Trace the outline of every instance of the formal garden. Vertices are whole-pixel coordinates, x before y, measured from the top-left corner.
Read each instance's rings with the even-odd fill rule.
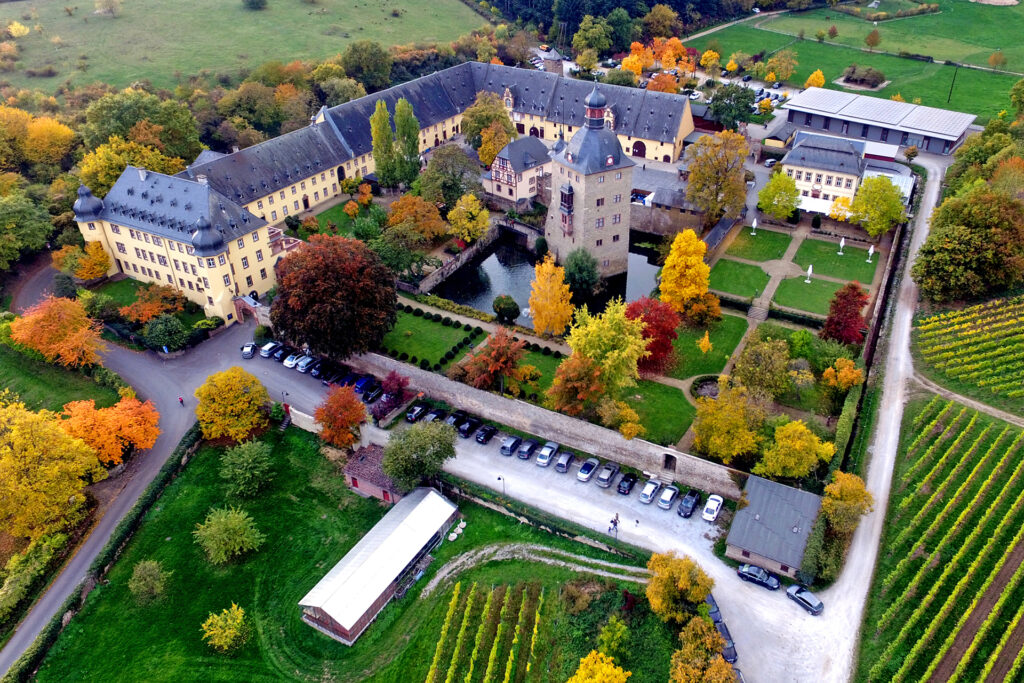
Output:
[[[1023,625],[1024,575],[1018,569],[1024,546],[1024,459],[1020,458],[1024,435],[1019,428],[937,396],[919,396],[910,401],[905,411],[879,559],[867,605],[861,639],[858,681],[942,681],[1017,680],[1024,666]]]

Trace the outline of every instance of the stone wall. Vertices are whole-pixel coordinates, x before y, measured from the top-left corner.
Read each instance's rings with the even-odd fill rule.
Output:
[[[636,204],[630,204],[630,229],[659,236],[673,235],[687,228],[693,229],[699,233],[703,222],[703,216],[691,213],[683,212],[677,209],[664,209]]]
[[[440,284],[463,265],[471,260],[479,253],[490,245],[498,237],[499,231],[493,224],[488,232],[475,243],[440,267],[423,278],[418,285],[418,293],[427,293]]]
[[[732,499],[739,499],[745,476],[742,472],[666,447],[660,446],[640,439],[626,440],[617,432],[573,418],[521,401],[506,398],[459,383],[437,374],[373,353],[351,359],[350,363],[356,368],[382,376],[393,370],[409,377],[411,386],[455,407],[525,432],[556,441],[569,447],[629,466],[663,479],[719,494]]]

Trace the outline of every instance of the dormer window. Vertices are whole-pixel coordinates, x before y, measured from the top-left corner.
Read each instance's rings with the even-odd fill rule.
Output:
[[[614,158],[612,155],[608,155],[605,162],[606,166],[610,166],[614,165]]]

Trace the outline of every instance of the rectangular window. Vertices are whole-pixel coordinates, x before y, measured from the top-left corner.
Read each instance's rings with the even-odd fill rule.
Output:
[[[831,199],[830,198],[830,195],[827,193],[823,193],[822,195],[822,199],[827,200]]]
[[[293,202],[294,210],[298,211],[299,209],[299,204],[298,200]]]
[[[606,176],[602,175],[598,177],[598,183],[604,183],[605,179],[605,177]]]
[[[117,234],[121,234],[119,226],[111,224],[113,225],[110,226],[111,228],[112,233]]]
[[[247,276],[246,279],[246,283],[248,287],[252,287],[253,285],[253,279],[251,276]]]
[[[335,174],[335,171],[332,167],[330,170],[329,168],[329,172],[332,178]]]
[[[174,268],[179,271],[181,270],[179,262],[177,259],[173,259]]]
[[[257,202],[257,208],[259,209],[263,209],[263,202],[264,201],[260,200],[258,201]]]
[[[193,276],[197,276],[198,275],[196,267],[193,263],[191,266],[191,271]]]
[[[224,254],[220,254],[218,257],[219,264],[223,266],[224,265],[226,264],[226,258]]]
[[[135,230],[131,229],[129,229],[129,233],[131,238],[133,239],[137,239],[137,238]]]
[[[289,210],[287,206],[283,206],[282,209],[282,215],[285,216],[289,215]]]
[[[812,125],[812,121],[813,119],[811,114],[807,113],[806,112],[804,121],[804,125],[810,126]]]
[[[817,183],[821,183],[822,181],[822,175],[821,173],[817,173],[815,177],[815,182]]]
[[[620,203],[622,198],[622,194],[617,194],[613,196],[613,203]]]
[[[189,281],[188,280],[187,285],[190,290],[194,290],[193,284],[192,281]]]
[[[272,194],[268,196],[268,203],[269,205],[273,205],[274,203],[274,198]]]
[[[786,172],[789,177],[793,177],[794,174],[792,169],[786,169]]]
[[[263,255],[261,250],[257,250],[256,254],[256,258],[258,262],[264,261],[263,260]]]
[[[802,180],[802,171],[798,170],[797,169],[795,176],[795,180]]]
[[[293,196],[297,193],[297,189],[296,186],[292,185],[290,189],[291,189],[291,193]]]
[[[277,218],[277,211],[275,210],[271,212],[271,216],[272,220],[276,220]]]
[[[621,223],[621,214],[614,214],[612,218],[612,225],[616,225]]]
[[[317,182],[317,180],[315,176],[311,178],[311,182],[313,186],[316,186]]]
[[[209,288],[209,282],[207,278],[205,277],[202,278],[202,279],[204,287]]]
[[[618,235],[614,235],[612,239],[613,243],[618,242],[620,238],[620,236]]]
[[[849,178],[845,180],[845,187],[846,189],[850,189],[852,188],[853,180]]]
[[[167,258],[162,255],[157,256],[158,262],[161,266],[167,266],[168,264]]]
[[[244,248],[245,245],[244,238],[240,238],[237,240],[237,244],[238,248]]]
[[[133,263],[131,264],[134,272],[138,273],[139,271],[139,269],[137,265]]]
[[[282,200],[284,200],[286,196],[285,191],[281,190],[279,194],[279,198]]]
[[[122,254],[127,254],[126,248],[124,244],[117,241],[116,245],[118,252]]]
[[[332,186],[332,191],[336,193],[338,192],[338,188],[337,183],[332,183],[331,188]]]
[[[616,172],[615,177],[616,180],[618,180],[622,178],[622,173],[620,172]]]
[[[300,183],[300,187],[303,191],[304,190],[306,189],[306,185],[305,181],[301,181]]]
[[[206,266],[210,268],[214,268],[216,264],[215,259],[211,258],[207,258],[206,261]]]
[[[861,137],[865,137],[864,138],[868,137],[869,127],[869,125],[865,124],[863,125],[862,126]]]
[[[242,257],[241,261],[243,269],[247,269],[249,266],[248,258],[246,257]]]
[[[325,173],[321,173],[320,176],[321,181],[325,181],[326,180],[326,176]],[[333,169],[332,171],[332,176],[333,174]]]
[[[183,278],[179,278],[179,287],[183,289],[186,285],[185,286],[185,281]]]
[[[259,234],[258,230],[252,233],[252,242],[255,242],[254,243],[259,241]]]
[[[152,239],[152,243],[156,246],[162,246],[162,240],[160,237],[154,236]]]
[[[749,551],[743,550],[742,552],[741,550],[741,554],[744,558],[748,558],[751,556],[750,555]]]
[[[603,228],[604,226],[604,219],[603,217],[601,218],[597,218],[595,222],[595,227],[599,228]]]
[[[150,237],[148,233],[142,233],[144,239],[146,243],[150,243]]]
[[[603,240],[599,239],[600,240],[596,240],[595,246],[600,247],[602,246],[603,242]]]
[[[212,297],[207,296],[208,305],[213,305],[213,302]]]
[[[831,175],[826,175],[825,184],[831,186],[833,182],[833,176]]]
[[[166,277],[169,284],[173,285],[174,283],[173,277],[169,274],[167,274]]]
[[[261,279],[266,279],[267,277],[266,269],[260,269],[260,275]]]
[[[604,198],[598,198],[596,201],[596,206],[599,207],[603,207],[605,202]]]
[[[886,142],[888,140],[889,130],[890,129],[882,128],[880,138],[882,142]]]
[[[315,201],[319,201],[319,191],[315,191],[314,194],[314,199]]]
[[[142,254],[141,250],[137,247],[134,248],[137,258],[142,258]]]
[[[805,197],[809,195],[809,193],[807,190],[803,190],[801,194]]]
[[[226,274],[223,277],[224,285],[226,286],[230,286],[230,276]]]
[[[182,244],[180,243],[177,244],[177,249],[180,253],[184,253],[185,250]],[[188,252],[191,254],[191,251]]]

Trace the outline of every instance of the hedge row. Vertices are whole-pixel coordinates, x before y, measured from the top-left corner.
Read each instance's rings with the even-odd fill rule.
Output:
[[[836,471],[844,461],[857,416],[860,401],[864,388],[864,384],[859,384],[851,389],[847,394],[839,417],[837,422],[834,442],[835,446],[835,454],[829,468],[830,474]]]
[[[458,304],[450,300],[433,295],[423,295],[409,294],[408,296],[417,302],[431,306],[449,312],[469,317],[489,323],[493,322],[497,319],[495,315],[483,312],[469,306]]]

